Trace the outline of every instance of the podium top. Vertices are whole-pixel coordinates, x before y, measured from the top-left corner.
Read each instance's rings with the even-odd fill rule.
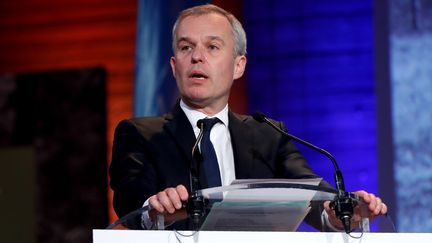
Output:
[[[226,186],[216,187],[199,190],[196,193],[197,196],[201,196],[206,199],[211,200],[249,201],[270,202],[307,201],[320,201],[333,200],[338,193],[337,189],[319,186],[319,185],[323,178],[312,178],[310,179],[265,179],[255,180],[251,179],[241,180],[236,180],[230,185]],[[359,200],[355,195],[351,195],[356,199]]]

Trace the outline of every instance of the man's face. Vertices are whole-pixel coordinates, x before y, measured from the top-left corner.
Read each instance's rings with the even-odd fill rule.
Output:
[[[234,80],[242,76],[246,63],[246,56],[240,56],[234,57],[234,39],[232,33],[232,29],[228,21],[224,16],[217,14],[208,14],[199,16],[189,16],[185,18],[179,23],[176,34],[175,55],[171,58],[170,62],[177,84],[182,99],[189,105],[195,108],[213,107],[215,109],[221,109],[227,104],[231,87]]]

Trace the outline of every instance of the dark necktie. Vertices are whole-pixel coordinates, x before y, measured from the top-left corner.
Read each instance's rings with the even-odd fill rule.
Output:
[[[204,178],[206,178],[208,187],[214,187],[221,186],[221,181],[219,167],[215,150],[213,145],[210,140],[210,132],[213,126],[220,121],[218,118],[207,118],[199,120],[202,121],[204,132],[203,130],[203,135],[200,148],[203,159],[202,167],[203,167]]]

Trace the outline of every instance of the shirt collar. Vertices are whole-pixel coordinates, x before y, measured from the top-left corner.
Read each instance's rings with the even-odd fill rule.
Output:
[[[180,106],[186,115],[189,121],[194,129],[199,129],[197,126],[197,121],[204,118],[212,118],[216,117],[220,119],[225,126],[228,127],[228,104],[219,112],[213,116],[209,116],[190,107],[181,100],[180,101]]]

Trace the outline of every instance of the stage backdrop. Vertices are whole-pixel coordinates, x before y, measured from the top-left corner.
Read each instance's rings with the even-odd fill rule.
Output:
[[[389,15],[390,19],[389,32],[391,98],[392,106],[391,127],[393,128],[394,170],[397,206],[398,229],[404,232],[432,232],[432,182],[432,66],[432,2],[427,0],[414,0],[410,1],[394,0],[389,2]]]
[[[329,151],[335,156],[344,175],[347,190],[352,191],[364,189],[377,194],[376,125],[374,78],[374,59],[373,8],[372,1],[314,1],[310,0],[298,1],[281,1],[271,0],[265,2],[256,0],[244,5],[244,21],[249,40],[248,69],[247,73],[249,105],[249,112],[259,110],[276,119],[284,121],[290,133],[305,139]],[[333,167],[330,161],[322,155],[303,146],[298,146],[317,173],[333,184]]]

